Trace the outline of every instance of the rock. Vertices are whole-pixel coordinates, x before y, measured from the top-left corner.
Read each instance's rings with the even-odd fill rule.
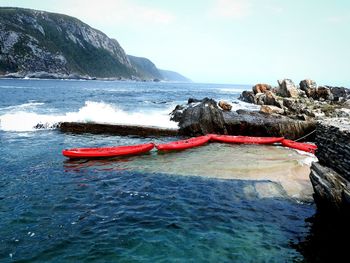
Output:
[[[103,134],[108,134],[125,136],[134,135],[145,137],[150,137],[171,136],[175,136],[179,135],[178,129],[169,129],[156,127],[152,127],[133,125],[120,125],[106,124],[90,123],[68,122],[62,122],[59,127],[62,132],[76,133],[78,134],[82,133]]]
[[[278,108],[283,108],[283,103],[282,103],[278,100],[276,95],[271,91],[266,91],[265,94],[264,104],[266,105],[270,105],[280,107]]]
[[[252,89],[254,93],[255,94],[260,93],[264,93],[269,90],[271,90],[271,86],[267,84],[256,84],[256,85],[252,87]]]
[[[318,122],[317,126],[316,133],[315,141],[319,148],[316,155],[322,165],[325,165],[333,169],[350,181],[350,120],[347,118],[329,118]]]
[[[202,100],[197,99],[193,98],[189,98],[188,100],[188,104],[201,102],[206,99],[210,99],[206,97],[207,98],[205,98]]]
[[[265,100],[266,96],[264,93],[257,93],[255,96],[256,100],[256,104],[259,105],[263,105],[265,104]]]
[[[330,91],[333,96],[333,100],[336,101],[340,101],[340,102],[345,100],[350,99],[350,89],[349,89],[342,87],[337,87],[325,86],[330,89]]]
[[[182,112],[182,113],[177,116],[181,115],[180,122],[179,120],[180,133],[185,135],[194,136],[205,134],[214,133],[225,134],[226,130],[223,118],[223,111],[219,109],[216,101],[208,98],[206,98],[196,103],[189,103]]]
[[[180,121],[182,117],[183,111],[185,107],[181,105],[177,105],[173,111],[168,115],[172,116],[170,118],[171,121],[179,122]]]
[[[284,110],[278,107],[269,105],[262,105],[260,109],[261,114],[262,113],[269,114],[284,114]]]
[[[331,168],[322,165],[318,163],[312,163],[310,177],[311,182],[313,186],[315,192],[314,197],[317,206],[320,210],[333,211],[333,212],[350,214],[350,181],[349,181]]]
[[[206,98],[199,103],[193,104],[187,104],[183,110],[177,115],[180,119],[179,124],[181,134],[189,136],[193,136],[211,133],[239,135],[264,136],[285,136],[286,138],[293,139],[300,138],[314,129],[315,129],[315,122],[311,121],[308,122],[304,121],[294,120],[284,116],[278,115],[269,115],[261,113],[239,110],[237,112],[231,111],[221,111],[214,100]],[[174,110],[172,114],[175,114]]]
[[[322,99],[327,100],[333,100],[333,96],[329,88],[323,86],[319,86],[316,90],[316,95],[318,100]]]
[[[310,79],[304,79],[306,80],[302,80],[299,85],[301,90],[305,91],[306,92],[310,89],[316,89],[317,87],[317,86],[316,82]]]
[[[278,81],[279,87],[276,94],[282,97],[291,97],[295,98],[299,96],[299,93],[297,88],[291,79],[283,79],[285,80],[280,80]]]
[[[317,92],[317,85],[315,81],[308,79],[304,79],[306,80],[302,80],[299,85],[300,85],[300,89],[305,92],[306,96],[309,97],[316,99],[317,99],[316,90]]]
[[[241,100],[245,102],[256,104],[257,104],[257,101],[255,95],[254,97],[254,92],[250,91],[243,91],[239,98]]]
[[[232,109],[232,105],[225,101],[219,101],[219,104],[218,104],[220,108],[221,108],[225,111],[230,111]]]

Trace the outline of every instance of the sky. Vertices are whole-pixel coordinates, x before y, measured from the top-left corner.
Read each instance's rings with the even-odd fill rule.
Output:
[[[16,6],[66,14],[76,17],[89,25],[106,33],[109,37],[117,39],[127,54],[150,58],[159,68],[177,71],[196,82],[244,84],[266,83],[275,84],[277,79],[290,78],[296,83],[305,78],[311,78],[321,85],[340,85],[350,87],[350,0],[344,0],[97,0],[41,0],[0,0],[0,6]]]

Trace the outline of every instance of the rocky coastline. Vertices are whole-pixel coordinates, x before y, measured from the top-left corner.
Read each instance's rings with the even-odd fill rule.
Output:
[[[230,103],[222,101],[218,102],[211,98],[198,99],[190,98],[186,105],[177,105],[170,115],[170,119],[178,123],[179,130],[172,130],[139,126],[118,125],[79,123],[61,123],[60,128],[62,132],[85,133],[105,133],[123,135],[152,136],[196,136],[210,133],[236,135],[263,136],[282,136],[289,139],[302,139],[308,141],[314,141],[318,147],[316,154],[319,161],[312,164],[311,169],[310,179],[314,189],[314,199],[320,211],[327,216],[331,214],[349,218],[350,210],[350,127],[350,90],[343,87],[319,86],[313,80],[302,80],[298,86],[288,79],[278,81],[278,87],[272,87],[266,84],[258,84],[252,87],[252,91],[243,91],[239,99],[262,106],[259,111],[253,111],[241,110],[233,111]]]

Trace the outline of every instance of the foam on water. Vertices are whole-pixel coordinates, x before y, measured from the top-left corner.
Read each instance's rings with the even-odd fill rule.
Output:
[[[4,131],[34,131],[37,124],[43,124],[44,126],[49,128],[60,122],[92,122],[116,124],[143,125],[171,128],[177,128],[177,124],[169,120],[169,113],[173,107],[162,110],[127,112],[114,105],[102,102],[86,101],[84,106],[80,108],[77,112],[69,112],[63,115],[51,115],[36,113],[31,110],[33,109],[26,109],[30,106],[43,105],[40,103],[29,103],[8,107],[10,111],[0,116],[0,129]]]

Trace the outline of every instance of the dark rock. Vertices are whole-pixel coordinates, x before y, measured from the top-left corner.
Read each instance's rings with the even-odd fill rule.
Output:
[[[264,136],[283,136],[289,139],[297,139],[309,133],[315,129],[315,121],[306,121],[294,120],[282,115],[269,115],[257,112],[253,112],[244,110],[239,110],[236,112],[223,112],[225,126],[228,134],[237,135]],[[309,139],[312,140],[311,136]]]
[[[316,82],[310,79],[304,79],[306,80],[302,80],[299,85],[301,90],[305,91],[306,92],[310,89],[316,89],[317,87],[317,86]]]
[[[350,214],[350,182],[338,173],[331,168],[322,165],[318,163],[313,163],[311,167],[310,179],[313,186],[315,192],[314,197],[316,203],[319,209],[325,211],[332,211],[338,213],[343,213]]]
[[[333,100],[336,101],[343,101],[349,99],[350,99],[350,89],[349,89],[342,87],[337,87],[325,86],[330,89],[330,91],[333,96]]]
[[[318,146],[318,150],[316,153],[316,155],[319,160],[320,164],[325,165],[333,169],[344,177],[350,181],[350,122],[348,118],[344,119],[339,119],[334,118],[330,119],[326,119],[322,121],[317,123],[316,135],[315,139]]]
[[[183,111],[181,120],[179,121],[180,133],[186,135],[195,136],[204,134],[215,133],[225,134],[226,131],[223,119],[223,111],[218,108],[216,101],[211,99],[206,98],[195,104],[188,104],[187,108]]]
[[[329,88],[323,86],[319,86],[316,91],[316,95],[318,100],[322,99],[327,100],[333,100],[333,96]]]
[[[245,102],[256,104],[257,104],[257,101],[255,95],[254,97],[254,92],[250,91],[243,91],[239,98],[241,100]]]
[[[315,129],[315,122],[311,121],[306,121],[294,120],[284,116],[278,115],[269,115],[261,113],[241,110],[236,112],[228,111],[223,111],[219,109],[215,100],[206,98],[199,103],[193,104],[188,104],[185,109],[179,108],[180,113],[177,115],[180,119],[179,124],[181,134],[189,136],[194,136],[212,133],[238,135],[265,136],[284,136],[290,139],[296,139],[301,137]],[[173,110],[173,115],[176,114]]]
[[[188,100],[188,104],[202,102],[202,101],[207,99],[208,100],[210,99],[206,97],[207,98],[201,99],[203,100],[193,98],[189,98]]]
[[[265,104],[265,100],[266,96],[264,93],[257,93],[255,96],[256,100],[256,104],[259,105],[263,105]]]
[[[179,135],[178,130],[176,129],[170,129],[155,127],[146,126],[126,125],[116,125],[108,124],[88,123],[68,122],[64,122],[60,124],[60,129],[62,132],[79,133],[108,134],[126,136],[131,135],[135,135],[143,137],[150,137],[171,136],[175,136]]]
[[[183,113],[183,109],[184,111],[185,107],[181,105],[177,105],[173,111],[169,114],[171,116],[170,120],[172,121],[179,122],[181,120]]]

